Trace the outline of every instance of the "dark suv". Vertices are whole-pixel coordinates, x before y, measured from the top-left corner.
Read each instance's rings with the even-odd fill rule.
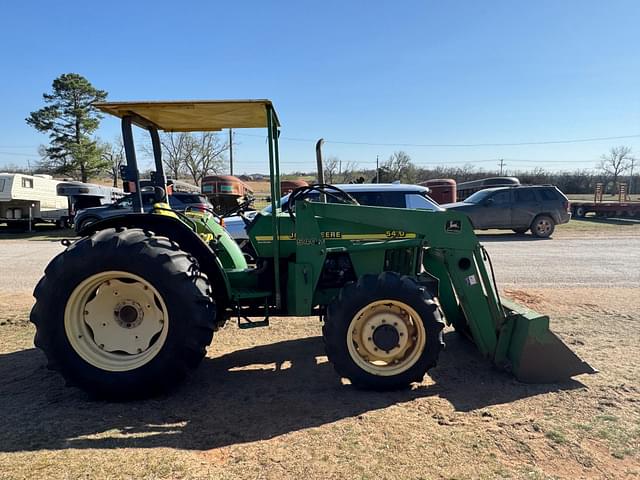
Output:
[[[468,215],[475,229],[510,229],[517,233],[524,233],[530,229],[533,235],[540,238],[548,238],[553,232],[556,224],[567,223],[571,217],[568,199],[556,186],[522,186],[489,188],[476,192],[462,202],[442,205],[444,208],[463,212]]]
[[[132,201],[132,195],[127,195],[113,204],[78,210],[74,218],[74,224],[76,232],[78,232],[90,224],[103,219],[133,212]],[[195,193],[175,192],[168,196],[169,204],[172,209],[183,213],[188,206],[196,209],[205,207],[210,209],[214,208],[205,196]],[[156,201],[153,192],[142,191],[142,202],[144,211],[148,212],[152,210],[153,206]]]

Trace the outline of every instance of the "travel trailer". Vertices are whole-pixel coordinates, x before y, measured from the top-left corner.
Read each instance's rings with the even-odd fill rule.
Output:
[[[20,224],[28,225],[30,219],[32,223],[51,222],[61,226],[68,224],[68,198],[57,194],[57,185],[62,182],[53,179],[50,175],[30,175],[14,173],[0,173],[0,223],[6,223],[11,226],[16,226]]]

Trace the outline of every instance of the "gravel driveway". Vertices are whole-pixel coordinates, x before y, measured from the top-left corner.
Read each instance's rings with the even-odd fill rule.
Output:
[[[518,237],[512,235],[496,236],[484,235],[479,237],[492,257],[498,283],[501,287],[640,287],[640,238],[636,236],[620,236],[585,238],[565,238],[549,240],[534,240],[528,236]],[[0,257],[3,273],[0,277],[0,293],[31,293],[49,260],[64,249],[58,240],[0,240]]]
[[[0,293],[31,293],[43,273],[46,266],[51,259],[65,248],[60,244],[60,240],[8,240],[2,239],[0,243],[0,263],[3,272],[0,276]]]
[[[497,282],[500,287],[512,286],[527,287],[640,287],[640,236],[621,236],[584,238],[561,238],[549,240],[536,240],[529,237],[506,236],[509,241],[486,235],[479,237],[493,259]]]

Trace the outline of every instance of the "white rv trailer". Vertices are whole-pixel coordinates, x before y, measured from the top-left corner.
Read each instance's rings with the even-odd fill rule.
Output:
[[[9,224],[28,223],[30,218],[33,223],[44,222],[54,222],[59,225],[65,224],[68,219],[68,198],[57,194],[56,188],[60,181],[55,180],[49,175],[30,175],[14,173],[0,173],[0,222]]]

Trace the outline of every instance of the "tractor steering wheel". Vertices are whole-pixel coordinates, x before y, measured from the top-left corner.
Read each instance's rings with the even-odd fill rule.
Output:
[[[229,217],[237,213],[241,218],[246,226],[252,221],[244,215],[244,212],[250,207],[254,200],[254,198],[245,196],[243,201],[239,203],[235,206],[229,210],[220,215],[221,218]]]
[[[283,210],[287,212],[294,223],[295,221],[295,202],[309,197],[310,193],[317,192],[333,199],[338,203],[359,205],[358,201],[345,191],[333,185],[327,184],[312,184],[300,187],[293,190],[289,196],[285,205],[283,206]]]

